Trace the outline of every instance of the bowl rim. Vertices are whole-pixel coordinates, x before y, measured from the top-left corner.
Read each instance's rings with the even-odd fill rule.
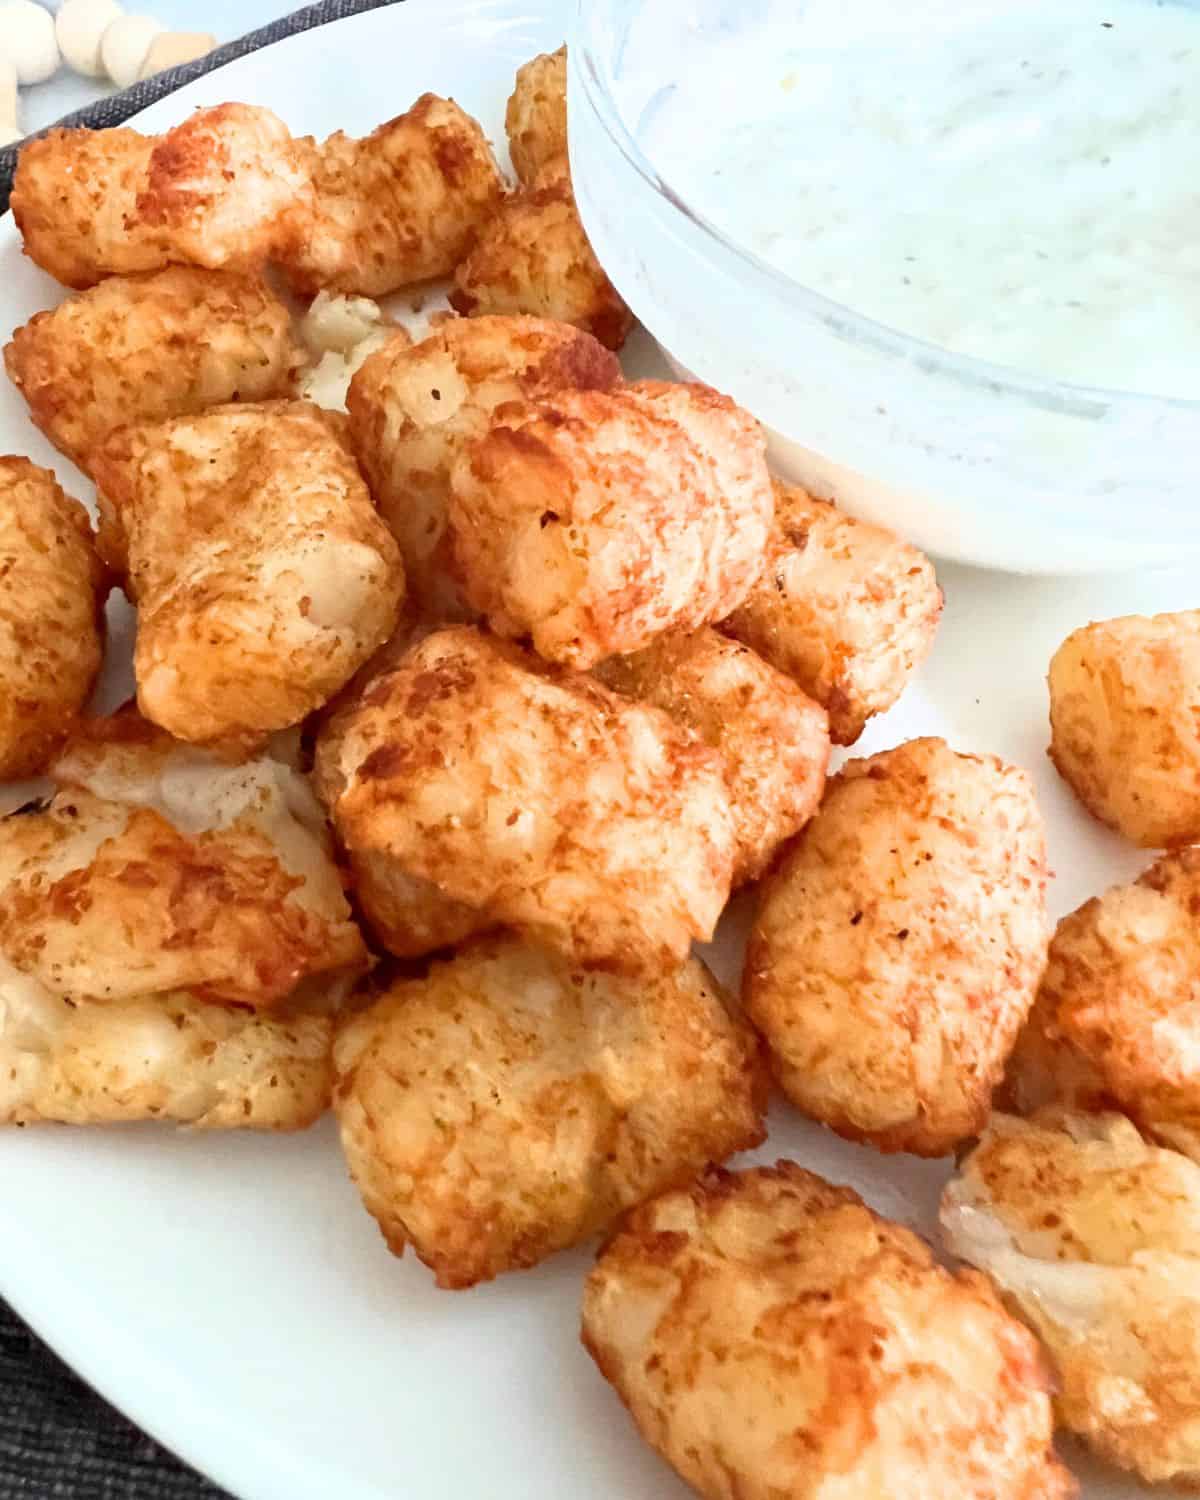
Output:
[[[943,376],[991,394],[1011,395],[1056,413],[1095,418],[1115,407],[1200,419],[1200,398],[1181,397],[1053,379],[1013,366],[958,353],[874,319],[805,286],[723,231],[664,178],[636,141],[617,103],[608,62],[601,54],[601,44],[609,38],[611,13],[618,0],[574,0],[568,47],[568,69],[612,143],[653,192],[693,225],[718,253],[733,257],[768,293],[827,325],[835,334],[918,366],[924,373]]]

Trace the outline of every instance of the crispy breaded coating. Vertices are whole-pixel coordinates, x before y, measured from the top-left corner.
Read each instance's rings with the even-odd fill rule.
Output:
[[[368,359],[351,383],[347,399],[351,439],[383,516],[400,543],[412,596],[422,612],[435,621],[465,618],[455,579],[447,516],[452,465],[469,442],[487,433],[495,409],[509,402],[542,399],[567,388],[608,390],[622,380],[618,361],[587,335],[559,323],[524,317],[482,317],[444,321],[431,335],[410,349],[396,342]]]
[[[986,1271],[1046,1345],[1059,1375],[1056,1405],[1058,1420],[1109,1460],[1154,1482],[1170,1481],[1194,1489],[1200,1480],[1200,1167],[1178,1153],[1148,1145],[1121,1114],[1084,1115],[1050,1108],[1026,1122],[998,1113],[944,1195],[940,1219],[952,1252]]]
[[[3,354],[8,374],[27,401],[33,421],[56,447],[87,472],[89,452],[117,426],[192,414],[214,404],[290,395],[305,353],[293,336],[289,311],[260,278],[185,267],[172,267],[131,277],[113,277],[47,311],[41,312],[15,331]]]
[[[324,290],[379,296],[410,284],[449,274],[469,250],[500,201],[504,182],[480,125],[452,101],[426,92],[410,109],[359,140],[338,132],[319,145],[308,140],[306,150],[315,199],[315,217],[283,256],[283,269],[295,290],[309,294]]]
[[[138,220],[137,197],[147,181],[155,138],[124,127],[104,130],[55,129],[20,145],[10,200],[14,220],[22,236],[24,252],[42,269],[67,287],[86,288],[110,274],[131,274],[159,268],[170,260],[163,235]]]
[[[109,582],[96,553],[91,525],[82,504],[64,494],[52,473],[21,457],[0,457],[0,779],[19,779],[41,771],[88,701],[101,666],[103,646],[103,610]]]
[[[493,925],[477,908],[446,896],[433,881],[408,874],[389,853],[343,846],[341,853],[350,878],[356,909],[382,948],[401,958],[416,958],[457,945]],[[315,745],[312,784],[317,795],[329,813],[349,783],[343,753],[345,738],[357,719],[365,695],[377,677],[397,666],[410,647],[427,632],[406,623],[359,672],[322,716]]]
[[[51,801],[0,820],[0,954],[58,996],[121,1002],[173,990],[188,990],[197,998],[266,1007],[284,1001],[308,977],[357,969],[367,957],[333,862],[321,812],[300,776],[269,756],[232,767],[193,747],[173,745],[135,716],[122,715],[86,731],[50,770],[60,787]]]
[[[482,231],[475,246],[455,270],[455,286],[449,297],[452,307],[464,314],[531,314],[572,324],[590,334],[611,350],[621,349],[632,327],[633,316],[598,261],[581,222],[565,157],[549,162],[530,186],[508,195]]]
[[[507,102],[505,122],[510,154],[515,172],[522,183],[529,184],[544,166],[567,153],[567,50],[565,44],[553,53],[540,55],[528,61],[517,70],[513,92]]]
[[[1072,633],[1056,651],[1049,668],[1051,760],[1088,811],[1131,841],[1146,847],[1173,847],[1200,841],[1200,609],[1152,616],[1128,616],[1090,624]]]
[[[709,1172],[692,1187],[667,1193],[633,1211],[602,1253],[585,1286],[582,1341],[628,1408],[642,1436],[707,1500],[1063,1500],[1076,1493],[1073,1481],[1053,1454],[1050,1379],[1035,1341],[1004,1309],[985,1278],[968,1270],[952,1275],[937,1265],[922,1239],[870,1211],[858,1196],[783,1160],[773,1168]]]
[[[702,385],[643,381],[609,392],[568,390],[539,402],[503,408],[486,435],[469,446],[453,468],[450,508],[455,550],[467,598],[502,636],[529,636],[542,656],[580,669],[609,656],[637,651],[671,628],[694,629],[730,614],[760,573],[774,506],[759,425],[728,398]]]
[[[226,104],[198,111],[162,136],[145,136],[131,129],[57,129],[21,148],[10,202],[29,257],[68,287],[85,288],[112,274],[133,274],[177,263],[248,272],[280,252],[311,218],[311,187],[302,150],[269,110],[242,104]]]
[[[220,405],[197,415],[119,429],[93,455],[101,518],[100,546],[107,559],[124,571],[139,614],[134,663],[139,705],[146,716],[182,740],[252,746],[324,704],[391,633],[404,596],[403,568],[395,541],[377,514],[349,447],[343,418],[303,401]]]
[[[833,741],[846,746],[857,741],[868,719],[891,708],[929,652],[942,611],[942,594],[928,557],[887,530],[849,516],[798,487],[775,482],[776,519],[763,572],[755,588],[722,627],[795,681],[828,710]]]
[[[683,960],[692,938],[708,938],[728,896],[734,855],[733,822],[719,756],[661,711],[625,700],[586,676],[549,668],[531,655],[469,627],[452,627],[425,637],[375,683],[341,726],[336,765],[323,770],[326,785],[344,786],[332,804],[335,824],[348,849],[389,855],[405,874],[434,883],[444,895],[573,958],[620,971],[654,969]]]
[[[994,757],[956,754],[941,739],[917,739],[868,759],[850,761],[830,783],[822,806],[766,885],[748,949],[743,995],[748,1015],[767,1040],[782,1089],[801,1110],[847,1137],[889,1150],[937,1157],[979,1129],[1044,969],[1047,945],[1045,833],[1027,773]]]
[[[1006,1102],[1023,1112],[1055,1099],[1087,1111],[1118,1107],[1155,1139],[1200,1160],[1200,1009],[1196,1000],[1200,977],[1200,849],[1189,848],[1162,857],[1133,884],[1114,887],[1061,920],[1054,935],[1038,998],[1009,1062]]]
[[[729,1002],[699,960],[634,979],[572,968],[565,960],[512,938],[476,943],[449,961],[433,964],[424,978],[395,982],[373,1006],[341,1027],[336,1046],[336,1107],[349,1168],[390,1247],[399,1255],[409,1242],[445,1288],[462,1288],[536,1263],[605,1227],[624,1209],[765,1138],[766,1077],[752,1031],[730,1015]]]
[[[108,1003],[58,996],[0,958],[0,1125],[53,1121],[83,1126],[163,1119],[201,1128],[295,1130],[310,1126],[330,1105],[334,1019],[323,1004],[299,1000],[268,1015],[206,1000],[184,991]]]
[[[661,708],[719,752],[724,765],[737,839],[735,885],[761,877],[781,844],[797,832],[815,813],[823,792],[830,747],[826,713],[793,683],[750,650],[707,627],[693,634],[677,633],[664,636],[639,654],[611,658],[597,669],[599,679],[614,689]]]

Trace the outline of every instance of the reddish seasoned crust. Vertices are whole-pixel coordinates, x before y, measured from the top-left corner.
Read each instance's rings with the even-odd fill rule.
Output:
[[[103,612],[110,580],[96,553],[91,525],[83,506],[63,492],[52,473],[21,457],[0,457],[0,778],[17,779],[40,772],[76,721],[91,694],[101,666],[104,634]]]
[[[199,998],[268,1007],[287,999],[305,977],[358,967],[365,959],[364,945],[341,895],[318,904],[297,897],[307,883],[304,874],[291,871],[260,827],[245,823],[185,835],[151,807],[122,807],[77,786],[60,793],[48,809],[0,822],[0,950],[13,965],[61,994],[121,1000],[182,988]]]
[[[827,714],[788,678],[760,659],[748,648],[707,627],[693,634],[670,633],[634,656],[609,658],[595,673],[608,686],[663,709],[722,755],[738,844],[735,885],[757,879],[767,870],[780,846],[802,828],[817,810],[824,787],[830,748]]]
[[[321,144],[303,142],[314,190],[315,210],[282,258],[283,269],[294,289],[305,294],[326,290],[379,296],[409,284],[449,274],[470,249],[479,232],[500,201],[504,183],[480,125],[452,101],[426,93],[407,111],[359,140],[338,133]]]
[[[1006,1313],[985,1277],[970,1271],[949,1275],[915,1234],[872,1213],[852,1190],[832,1186],[788,1161],[771,1168],[707,1172],[694,1184],[645,1203],[628,1214],[601,1253],[584,1290],[582,1341],[629,1410],[642,1436],[708,1500],[814,1500],[832,1492],[848,1500],[919,1500],[953,1496],[981,1500],[1065,1500],[1076,1488],[1053,1454],[1049,1371],[1031,1334]]]
[[[281,120],[264,108],[237,103],[228,103],[196,112],[154,142],[145,181],[136,199],[137,222],[161,231],[175,252],[169,258],[216,269],[251,270],[285,253],[295,237],[303,232],[310,213],[312,187],[304,154]]]
[[[754,588],[721,628],[757,651],[827,709],[834,743],[854,744],[870,718],[891,708],[931,649],[944,601],[930,559],[893,533],[847,515],[796,486],[775,482],[776,514],[764,569]]]
[[[458,593],[447,520],[451,469],[468,442],[485,434],[495,409],[513,401],[540,399],[565,388],[608,389],[621,382],[621,370],[614,356],[586,334],[560,323],[530,317],[482,317],[446,320],[422,342],[410,347],[388,346],[368,358],[351,382],[347,398],[351,439],[382,515],[400,543],[415,603],[423,617],[435,623],[469,614]]]
[[[996,758],[956,754],[940,739],[918,739],[868,759],[850,761],[830,783],[823,804],[765,886],[748,949],[742,996],[748,1014],[768,1042],[780,1085],[798,1107],[846,1137],[886,1150],[941,1156],[980,1128],[1045,966],[1047,944],[1045,832],[1028,775]]]
[[[74,288],[87,288],[106,275],[135,273],[159,267],[169,259],[160,234],[136,222],[136,197],[147,173],[154,140],[129,128],[102,131],[55,129],[22,145],[19,152],[10,203],[26,255],[61,283]]]
[[[620,350],[633,325],[633,316],[596,259],[580,220],[565,160],[552,164],[545,180],[509,195],[481,233],[472,251],[457,267],[450,304],[463,315],[525,313],[556,319],[583,329],[608,348]]]
[[[32,419],[56,447],[86,471],[89,452],[117,426],[190,414],[212,405],[235,400],[256,400],[289,395],[305,355],[293,335],[289,311],[260,278],[186,267],[171,267],[127,277],[114,276],[51,310],[42,311],[14,332],[3,353],[8,374],[27,401]]]
[[[268,110],[241,104],[225,104],[198,111],[161,137],[145,136],[131,130],[57,130],[21,149],[14,185],[13,206],[27,255],[66,285],[84,289],[109,275],[141,272],[181,263],[249,272],[282,250],[311,217],[311,188],[302,154],[282,123]]]
[[[622,699],[584,675],[554,669],[529,654],[466,626],[429,635],[374,684],[342,724],[336,766],[323,772],[326,784],[343,788],[333,805],[335,825],[350,851],[387,854],[404,874],[434,883],[446,897],[584,962],[632,972],[681,961],[692,938],[709,935],[729,893],[734,847],[732,819],[719,757],[660,711]]]
[[[1024,1114],[1052,1100],[1087,1111],[1119,1109],[1150,1137],[1200,1161],[1200,1073],[1195,1060],[1200,1027],[1195,1011],[1196,981],[1200,966],[1200,850],[1189,848],[1162,857],[1131,884],[1113,887],[1063,918],[1055,931],[1038,997],[1010,1060],[1004,1093],[1005,1105]]]
[[[1136,616],[1094,622],[1071,633],[1054,654],[1048,673],[1052,738],[1049,754],[1057,770],[1091,814],[1141,847],[1176,847],[1200,840],[1200,610]]]
[[[336,1106],[347,1160],[366,1204],[395,1254],[410,1243],[444,1288],[462,1288],[531,1265],[607,1226],[622,1209],[762,1140],[767,1078],[752,1031],[733,1017],[727,997],[698,960],[633,979],[572,968],[566,961],[508,937],[474,943],[421,978],[394,983],[371,1008],[344,1023],[337,1042]]]
[[[508,637],[529,635],[541,656],[584,669],[611,655],[636,651],[673,626],[690,630],[731,613],[761,572],[774,501],[760,426],[729,399],[705,386],[643,381],[608,392],[568,390],[538,402],[503,407],[488,432],[468,447],[453,468],[450,506],[455,552],[468,601],[486,615],[493,629]]]
[[[101,515],[100,548],[113,565],[124,570],[139,612],[135,670],[141,711],[180,738],[199,743],[259,744],[270,731],[292,725],[329,700],[393,631],[404,595],[403,567],[394,539],[378,516],[348,445],[345,418],[302,401],[221,405],[192,416],[117,430],[93,456]]]
[[[505,123],[511,159],[518,179],[528,185],[547,164],[567,152],[567,51],[565,44],[553,53],[540,55],[523,64],[516,72],[513,91],[507,102]]]

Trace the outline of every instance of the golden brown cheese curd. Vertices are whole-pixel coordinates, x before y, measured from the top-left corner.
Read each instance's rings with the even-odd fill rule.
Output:
[[[403,568],[395,541],[377,514],[347,442],[344,418],[301,401],[227,405],[188,417],[120,429],[94,454],[103,552],[125,575],[139,614],[134,667],[142,713],[183,740],[252,746],[324,704],[391,633],[404,596]]]
[[[453,469],[450,511],[456,557],[467,598],[502,636],[528,636],[544,658],[584,669],[613,654],[635,652],[671,628],[693,629],[729,614],[751,589],[760,572],[774,504],[759,424],[729,399],[702,385],[642,381],[610,392],[565,390],[552,398],[500,410],[487,434],[468,447]]]
[[[311,186],[304,155],[281,121],[267,109],[232,103],[199,110],[161,136],[146,136],[129,129],[57,129],[21,147],[10,203],[28,255],[53,277],[73,288],[86,288],[112,274],[133,274],[177,263],[237,271],[254,270],[281,251],[311,218]]]
[[[450,304],[462,314],[530,314],[569,323],[590,334],[609,349],[621,349],[633,325],[633,315],[601,267],[580,220],[565,156],[548,163],[531,185],[508,196],[485,227],[470,254],[457,266]]]
[[[943,1196],[941,1219],[948,1245],[955,1254],[985,1271],[1044,1343],[1057,1370],[1057,1419],[1107,1459],[1153,1482],[1172,1482],[1194,1489],[1200,1478],[1200,1167],[1180,1154],[1146,1144],[1130,1121],[1117,1114],[1085,1115],[1051,1108],[1026,1121],[998,1114]]]
[[[355,908],[379,944],[396,957],[415,958],[453,947],[493,925],[476,908],[446,896],[433,881],[408,874],[389,853],[341,845],[340,854],[349,875]],[[315,743],[312,783],[317,796],[330,814],[348,784],[348,767],[344,764],[343,743],[358,716],[363,698],[376,679],[399,664],[412,646],[429,632],[407,614],[396,634],[361,669],[322,715]]]
[[[793,683],[747,648],[707,627],[693,634],[669,634],[633,656],[611,658],[597,669],[598,678],[612,688],[664,710],[720,753],[724,765],[737,839],[735,885],[759,878],[770,864],[778,848],[812,817],[822,797],[830,746],[826,713]]]
[[[1134,883],[1109,889],[1060,921],[1050,945],[1048,962],[1035,1005],[1009,1064],[1005,1098],[1022,1113],[1055,1099],[1081,1109],[1120,1108],[1153,1138],[1200,1160],[1200,1010],[1196,1000],[1200,974],[1200,849],[1186,849],[1162,857]]]
[[[185,267],[174,267],[131,277],[115,276],[43,313],[16,330],[3,353],[8,374],[29,405],[31,418],[58,449],[87,471],[89,452],[118,426],[196,413],[209,406],[236,400],[252,401],[291,394],[306,354],[293,336],[289,311],[260,278]]]
[[[487,433],[495,409],[510,402],[541,399],[567,388],[607,390],[621,381],[618,361],[589,336],[563,324],[528,317],[483,317],[447,320],[415,347],[393,342],[369,358],[351,382],[347,399],[351,440],[383,516],[399,541],[414,602],[424,615],[436,622],[465,615],[458,591],[447,527],[451,469],[469,442]]]
[[[729,893],[735,849],[733,822],[720,757],[659,710],[625,700],[587,676],[549,668],[531,655],[469,627],[452,627],[426,637],[374,683],[338,726],[336,751],[320,769],[324,786],[341,789],[332,803],[336,829],[351,852],[387,855],[405,875],[434,884],[448,899],[479,910],[482,922],[506,925],[577,960],[627,972],[681,962],[692,939],[709,937]]]
[[[1051,759],[1088,811],[1137,845],[1168,848],[1200,840],[1200,610],[1148,616],[1129,616],[1091,624],[1072,633],[1056,651],[1049,668]]]
[[[407,285],[449,274],[470,249],[480,231],[499,203],[504,183],[481,126],[452,101],[426,93],[407,111],[359,140],[339,132],[321,143],[301,142],[311,178],[315,209],[303,235],[295,237],[282,259],[286,276],[297,291],[311,295],[321,290],[379,296]]]
[[[505,124],[512,163],[518,179],[528,185],[546,165],[567,153],[567,50],[564,44],[554,53],[542,54],[528,61],[517,70],[513,91],[507,102]]]
[[[103,608],[108,589],[107,575],[97,556],[91,525],[82,504],[64,494],[52,473],[21,457],[0,457],[0,779],[20,779],[40,771],[76,720],[90,696],[101,666],[103,646]]]
[[[771,1168],[710,1172],[691,1187],[669,1192],[631,1212],[604,1250],[584,1287],[583,1342],[628,1409],[642,1436],[707,1500],[1066,1500],[1077,1491],[1053,1453],[1049,1371],[1031,1334],[1006,1312],[985,1278],[971,1271],[947,1273],[915,1234],[871,1212],[851,1189],[833,1186],[788,1161]]]
[[[511,938],[473,944],[448,962],[434,963],[424,978],[395,981],[371,1007],[342,1026],[336,1043],[336,1106],[346,1158],[367,1206],[396,1254],[410,1243],[444,1288],[460,1288],[532,1265],[604,1228],[623,1209],[764,1138],[765,1078],[752,1032],[731,1017],[726,997],[698,960],[633,979],[572,968],[565,960]]]
[[[56,996],[121,1002],[181,989],[203,999],[266,1007],[284,1003],[304,980],[360,968],[367,955],[343,892],[319,808],[300,776],[270,756],[231,766],[205,752],[174,743],[133,714],[90,723],[50,770],[59,787],[51,800],[0,820],[0,954]]]
[[[743,995],[748,1014],[768,1043],[780,1083],[793,1104],[839,1133],[886,1150],[938,1156],[978,1130],[1041,978],[1049,935],[1044,896],[1047,875],[1044,830],[1027,773],[994,757],[957,754],[939,739],[918,739],[876,756],[849,762],[829,784],[824,802],[764,888],[748,951]]]
[[[59,996],[0,957],[0,1124],[26,1125],[46,1121],[78,1125],[106,1125],[158,1119],[208,1129],[299,1130],[311,1125],[330,1105],[334,1019],[324,1001],[299,998],[269,1014],[217,1003],[183,990],[110,1003]]]
[[[764,569],[754,589],[723,627],[785,673],[828,710],[833,741],[847,746],[857,740],[869,718],[892,707],[930,650],[942,611],[942,595],[929,559],[886,529],[852,518],[800,488],[776,482],[776,518]]]

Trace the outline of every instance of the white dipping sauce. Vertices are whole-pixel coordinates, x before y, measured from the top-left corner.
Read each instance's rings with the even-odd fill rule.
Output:
[[[810,288],[886,325],[964,354],[1075,383],[1196,399],[1200,396],[1200,10],[1193,0],[975,0],[921,5],[919,18],[896,0],[867,5],[817,0],[805,7],[748,1],[746,13],[770,8],[774,24],[734,35],[687,80],[687,108],[666,101],[643,121],[642,137],[667,182],[726,234]]]

